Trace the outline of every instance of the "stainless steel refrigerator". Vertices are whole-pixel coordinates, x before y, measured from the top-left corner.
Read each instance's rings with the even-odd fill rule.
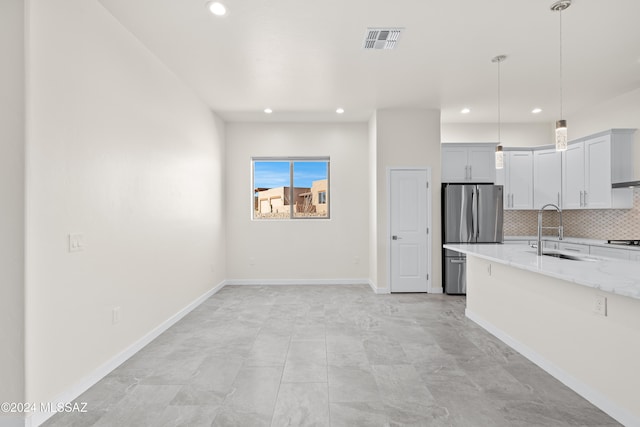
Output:
[[[490,184],[459,184],[443,183],[442,188],[442,243],[503,243],[503,186]],[[446,294],[466,294],[466,260],[464,254],[443,249],[443,283]]]

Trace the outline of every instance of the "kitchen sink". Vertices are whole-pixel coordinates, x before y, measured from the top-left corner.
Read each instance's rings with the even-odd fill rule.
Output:
[[[547,256],[562,259],[577,261],[587,261],[592,262],[597,261],[597,259],[582,255],[576,255],[558,252],[547,252],[542,254],[544,255],[542,256]]]
[[[548,256],[563,259],[578,261],[592,261],[590,262],[596,261],[595,259],[583,256],[579,256],[563,253],[554,252],[551,252],[547,253],[543,253],[544,256]]]
[[[549,256],[562,259],[575,260],[580,261],[584,259],[576,256],[560,253],[543,253],[544,256]]]

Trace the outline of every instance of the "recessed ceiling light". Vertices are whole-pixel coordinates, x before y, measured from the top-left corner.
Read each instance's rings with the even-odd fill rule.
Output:
[[[209,4],[208,2],[208,7],[211,12],[212,13],[217,16],[222,16],[226,14],[226,8],[222,3],[218,2],[210,2]]]
[[[541,112],[543,110],[539,108],[535,108],[531,111],[533,114],[537,114]]]
[[[468,108],[464,108],[460,111],[462,114],[466,114],[470,113],[471,110]]]
[[[265,108],[264,111],[264,113],[269,114],[270,114],[274,111],[270,108]]]
[[[337,114],[342,114],[346,111],[342,108],[337,108],[336,111]]]

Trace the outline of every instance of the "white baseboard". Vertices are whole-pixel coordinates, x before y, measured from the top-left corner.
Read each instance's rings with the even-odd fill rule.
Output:
[[[368,284],[374,293],[379,294],[390,294],[390,288],[377,288],[371,279],[231,279],[226,281],[226,285],[265,285],[269,286],[288,285],[357,285]]]
[[[390,288],[389,287],[383,288],[378,288],[373,281],[369,279],[368,282],[373,292],[377,294],[390,294],[391,292]],[[440,287],[439,288],[435,288],[427,292],[430,294],[441,294],[443,293],[443,289],[444,288]]]
[[[535,364],[557,379],[600,409],[625,426],[640,426],[640,419],[608,398],[600,392],[577,379],[527,346],[468,309],[464,312],[467,317],[511,347]]]
[[[368,283],[372,290],[375,294],[390,294],[390,288],[386,287],[387,288],[378,288],[374,282],[370,279],[368,279],[367,283]]]
[[[225,282],[226,286],[233,285],[360,285],[369,283],[369,279],[232,279]]]
[[[90,374],[77,383],[70,389],[62,393],[55,398],[52,402],[53,404],[71,402],[102,379],[108,374],[180,320],[210,297],[227,285],[225,280],[190,303],[185,307],[169,318],[108,361],[96,369]],[[39,426],[56,413],[34,412],[24,420],[24,424],[19,425],[29,427]],[[5,427],[2,423],[2,418],[0,418],[0,426]]]

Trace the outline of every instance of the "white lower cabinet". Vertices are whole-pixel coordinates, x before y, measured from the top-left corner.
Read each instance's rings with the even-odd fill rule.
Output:
[[[613,248],[598,246],[590,246],[590,254],[594,256],[610,258],[615,259],[626,260],[630,260],[630,251],[625,249],[617,248]]]
[[[563,241],[551,240],[543,240],[543,249],[550,250],[587,255],[591,255],[597,257],[636,262],[640,262],[640,250],[629,249],[622,247],[616,247],[600,246]],[[516,241],[509,242],[521,244],[525,241],[520,240]],[[538,243],[535,241],[529,243],[533,245]]]
[[[588,254],[590,250],[588,245],[579,244],[564,242],[558,242],[558,248],[560,251],[573,252],[573,253]]]
[[[530,244],[530,242],[527,238],[527,240],[514,240],[508,239],[510,240],[505,240],[504,239],[503,244],[518,244],[516,245]]]

